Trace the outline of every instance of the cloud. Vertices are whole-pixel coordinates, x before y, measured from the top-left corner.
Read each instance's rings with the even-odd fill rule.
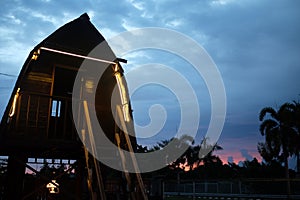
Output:
[[[168,26],[172,28],[178,27],[179,26],[183,24],[183,20],[181,19],[177,19],[179,18],[175,19],[174,19],[166,23],[166,26]]]
[[[131,22],[127,19],[123,19],[122,22],[122,27],[127,31],[129,31],[133,29],[137,29],[138,27],[131,24]]]
[[[103,37],[108,39],[118,34],[119,33],[109,28],[98,28],[98,29],[101,33],[103,36]]]
[[[235,0],[214,0],[210,2],[210,5],[213,6],[224,6],[231,3],[235,2]]]
[[[287,101],[297,98],[300,91],[299,77],[300,71],[299,63],[300,41],[299,10],[300,2],[296,1],[290,2],[276,0],[272,1],[247,0],[241,1],[231,0],[193,1],[188,3],[180,0],[144,1],[127,0],[116,3],[110,0],[80,1],[71,3],[65,0],[57,1],[50,0],[38,1],[9,1],[5,0],[0,9],[0,73],[17,74],[31,49],[38,43],[62,25],[76,18],[86,11],[89,15],[92,22],[106,38],[113,36],[122,31],[146,27],[162,27],[174,29],[191,37],[204,47],[217,65],[223,78],[227,93],[228,113],[226,122],[220,142],[224,142],[224,148],[236,153],[232,158],[242,157],[241,150],[244,146],[248,153],[243,150],[244,156],[254,155],[256,144],[259,139],[257,115],[261,108],[265,106],[275,106]],[[138,51],[128,56],[129,64],[123,68],[134,69],[137,65],[152,61],[172,66],[186,77],[191,82],[197,93],[202,110],[201,116],[209,116],[210,104],[209,95],[201,77],[193,75],[195,71],[189,70],[185,62],[160,52],[145,54]],[[167,102],[169,97],[161,92],[151,90],[153,100],[158,100],[163,97],[162,102]],[[120,41],[121,45],[126,45],[126,41]],[[1,89],[1,94],[8,93]],[[188,47],[185,51],[192,51]],[[1,107],[5,104],[3,99]],[[149,97],[143,97],[149,101]],[[232,148],[233,144],[238,145]]]
[[[14,24],[17,25],[22,25],[22,21],[18,18],[11,14],[8,14],[4,16],[8,19],[6,20],[9,21]]]
[[[127,2],[128,2],[135,8],[141,11],[145,10],[145,6],[144,2],[137,1],[133,0],[127,0]]]
[[[253,156],[249,154],[247,149],[241,149],[240,151],[241,155],[246,159],[244,160],[248,160],[251,161],[253,158]]]
[[[227,161],[229,163],[233,163],[234,161],[233,156],[228,156]]]

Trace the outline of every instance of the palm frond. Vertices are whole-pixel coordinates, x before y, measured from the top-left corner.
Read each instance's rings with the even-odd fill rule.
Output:
[[[293,123],[293,121],[295,117],[295,110],[296,108],[294,104],[288,103],[283,104],[281,107],[280,107],[278,111],[278,115],[279,119],[282,123],[289,124]]]
[[[276,119],[277,121],[278,119],[278,118],[276,110],[275,110],[271,107],[267,107],[263,108],[260,112],[259,116],[259,120],[262,121],[267,114],[270,114],[272,118]]]
[[[213,151],[222,150],[224,149],[219,145],[216,143],[213,148]]]
[[[277,126],[278,126],[278,124],[275,120],[269,119],[265,119],[267,120],[264,120],[261,124],[259,129],[262,136],[263,134],[263,136],[267,133]]]

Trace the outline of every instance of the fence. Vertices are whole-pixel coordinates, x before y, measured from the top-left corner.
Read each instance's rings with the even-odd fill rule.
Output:
[[[286,187],[287,179],[244,179],[242,180],[221,180],[199,181],[185,181],[180,183],[169,181],[163,182],[163,197],[174,196],[184,196],[189,197],[194,199],[200,197],[212,199],[217,199],[219,198],[224,199],[228,198],[239,199],[246,199],[250,198],[255,199],[300,199],[300,179],[290,179],[291,192],[288,196]]]

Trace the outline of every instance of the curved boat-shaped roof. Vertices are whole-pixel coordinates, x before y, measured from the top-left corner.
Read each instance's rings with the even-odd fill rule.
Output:
[[[32,95],[39,95],[40,99],[48,97],[52,102],[55,94],[61,98],[66,99],[71,97],[70,93],[79,67],[80,67],[84,59],[42,50],[37,60],[32,60],[32,57],[39,48],[44,47],[83,55],[87,55],[100,43],[105,42],[105,52],[108,51],[109,58],[106,57],[106,52],[102,55],[98,58],[114,61],[117,59],[103,37],[90,21],[89,16],[85,13],[78,18],[64,25],[51,34],[36,46],[30,53],[22,68],[0,124],[0,152],[4,149],[11,149],[10,142],[8,142],[7,135],[14,135],[12,134],[7,134],[9,126],[11,132],[18,132],[17,136],[22,138],[18,143],[16,138],[10,137],[15,148],[19,145],[28,146],[24,139],[30,140],[30,137],[20,137],[27,128],[31,134],[38,131],[38,135],[45,135],[44,140],[49,135],[49,131],[41,134],[42,128],[39,128],[37,124],[35,128],[26,127],[22,128],[23,124],[28,124],[32,120],[36,120],[35,124],[42,123],[40,117],[47,114],[42,112],[47,112],[48,117],[43,126],[51,127],[51,104],[53,110],[53,102],[48,104],[45,100],[43,106],[41,101],[35,104],[32,97],[31,101],[25,99]],[[99,121],[105,131],[114,134],[115,125],[109,99],[111,98],[112,91],[116,84],[113,68],[106,65],[106,69],[97,86],[96,97],[96,110]],[[21,89],[22,99],[19,106],[20,113],[15,118],[11,119],[9,115],[14,102],[14,97],[20,87]],[[39,143],[31,143],[44,149],[45,143],[41,142],[40,137],[33,139]],[[38,110],[30,115],[32,108],[38,107],[49,107],[49,109],[42,110]],[[16,123],[16,125],[8,124],[8,121]],[[21,123],[23,115],[25,120],[26,122]],[[22,103],[27,105],[22,107]],[[22,127],[17,130],[17,126]],[[65,111],[66,114],[70,111]],[[122,75],[122,68],[120,72]],[[22,134],[19,134],[20,130]]]
[[[39,44],[35,47],[38,48],[41,46],[58,49],[59,50],[68,50],[74,53],[79,53],[87,55],[92,49],[105,40],[104,38],[98,31],[90,21],[89,16],[85,13],[78,18],[64,25],[58,29],[46,38]]]

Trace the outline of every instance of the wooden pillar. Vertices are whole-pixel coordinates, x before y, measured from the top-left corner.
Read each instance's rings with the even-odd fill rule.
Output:
[[[8,159],[8,170],[7,172],[8,174],[6,182],[7,182],[6,198],[7,200],[11,200],[22,199],[23,190],[23,186],[25,173],[26,168],[25,165],[27,163],[27,159],[25,156],[15,155],[10,155]]]
[[[86,188],[86,183],[85,185],[86,179],[84,173],[84,161],[82,158],[77,160],[77,164],[76,171],[75,170],[77,180],[76,187],[76,200],[84,199],[83,198],[84,194],[86,194],[87,193]]]

